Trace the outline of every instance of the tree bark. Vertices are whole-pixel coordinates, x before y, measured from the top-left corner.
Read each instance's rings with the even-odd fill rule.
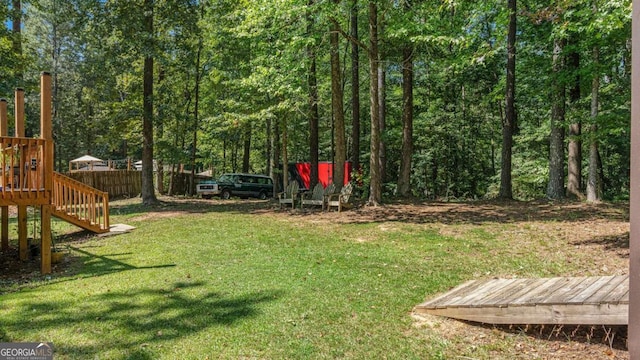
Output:
[[[581,172],[582,166],[582,142],[581,138],[582,124],[579,117],[576,121],[569,125],[568,158],[567,166],[568,170],[566,196],[583,200],[585,195],[582,192],[582,176]],[[580,55],[576,48],[578,45],[574,35],[572,42],[572,50],[569,56],[569,65],[572,71],[573,81],[573,85],[570,91],[570,101],[572,105],[577,105],[581,97],[580,90],[580,77],[579,73],[580,67]]]
[[[153,182],[153,148],[154,144],[153,137],[153,67],[154,59],[151,53],[153,46],[154,31],[153,26],[153,0],[144,0],[144,27],[145,31],[148,35],[143,71],[143,138],[141,196],[144,205],[151,205],[157,203]]]
[[[282,153],[282,161],[283,185],[283,189],[287,188],[289,183],[288,160],[288,135],[287,122],[286,118],[283,118],[282,123],[282,127],[281,131],[282,135],[282,145],[281,149]]]
[[[502,150],[501,173],[501,179],[499,197],[503,199],[513,199],[511,170],[512,172],[512,158],[513,136],[516,125],[515,96],[515,92],[516,78],[515,74],[516,64],[516,28],[517,30],[516,0],[508,0],[509,19],[507,45],[507,69],[506,84],[505,107],[505,117],[502,126]]]
[[[400,172],[398,182],[398,194],[403,197],[408,197],[411,193],[410,183],[413,151],[413,57],[414,47],[410,45],[406,45],[403,50],[402,72],[403,76],[403,111],[402,115],[403,123],[403,133],[400,166]]]
[[[358,172],[360,168],[360,94],[359,73],[359,46],[355,41],[351,41],[351,72],[352,94],[352,147],[351,158],[353,171]],[[358,0],[353,0],[351,11],[351,38],[358,40],[358,11],[357,6]]]
[[[378,45],[378,21],[377,6],[375,2],[369,1],[369,21],[370,43],[369,52],[370,72],[370,111],[371,123],[370,146],[370,192],[368,201],[368,205],[372,206],[376,206],[381,203],[382,192],[381,191],[381,180],[379,151],[380,145],[380,136],[379,101],[378,96],[379,92],[378,85],[378,70],[379,66]]]
[[[317,65],[316,54],[314,45],[307,45],[307,55],[309,62],[309,67],[307,77],[308,90],[309,92],[308,98],[309,106],[309,141],[310,177],[310,187],[312,190],[319,180],[318,166],[319,158],[319,118],[318,99],[317,76]],[[307,11],[307,36],[311,36],[313,33],[314,20],[310,10]],[[315,0],[309,0],[308,7],[313,6]]]
[[[334,123],[335,145],[335,163],[333,177],[333,182],[338,190],[344,185],[344,166],[346,159],[346,141],[345,137],[344,100],[340,65],[339,48],[339,35],[340,31],[339,26],[335,21],[331,24],[330,39],[331,55],[330,53],[331,71],[332,107]],[[334,4],[339,4],[341,0],[334,0]]]
[[[270,166],[271,170],[270,176],[271,176],[274,182],[274,192],[278,192],[282,189],[285,189],[282,185],[282,178],[285,176],[281,176],[281,169],[279,165],[280,161],[280,127],[278,118],[277,117],[271,120],[271,132],[270,136],[271,156],[270,160],[271,164]]]
[[[199,106],[200,84],[201,78],[200,67],[202,48],[202,39],[199,39],[196,57],[195,89],[194,112],[194,117],[193,138],[191,152],[191,176],[189,186],[189,194],[192,196],[196,194],[196,186],[195,179],[196,169],[197,147],[198,131],[200,126],[199,123]]]
[[[160,156],[157,160],[156,185],[159,194],[164,194],[166,193],[164,185],[164,167],[163,160]],[[156,135],[156,139],[162,139],[164,136],[164,118],[165,114],[161,106],[157,111],[156,125],[155,127]],[[165,70],[161,65],[158,70],[158,85],[160,88],[159,92],[164,94],[166,92],[162,90],[165,77]],[[163,102],[167,99],[163,97]],[[124,153],[126,154],[126,150]]]
[[[564,41],[559,39],[554,40],[553,61],[553,78],[552,109],[550,123],[549,169],[549,179],[546,194],[549,199],[560,199],[564,198],[564,132],[565,108],[565,86],[563,80],[561,79],[564,68],[564,63],[562,54],[564,47]]]
[[[244,127],[243,142],[243,157],[242,172],[246,173],[250,173],[250,153],[251,147],[252,127],[251,122],[247,122]]]
[[[18,82],[22,82],[24,69],[23,67],[22,54],[22,36],[21,27],[22,13],[21,0],[12,0],[12,14],[11,18],[12,24],[12,41],[13,49],[14,53],[18,55],[19,59],[16,65],[15,70],[15,77]]]
[[[273,178],[272,155],[272,142],[271,144],[272,124],[271,126],[272,121],[270,117],[267,117],[266,121],[265,138],[267,139],[266,144],[266,152],[265,150],[266,158],[266,173]]]
[[[591,93],[591,125],[589,130],[590,134],[589,139],[589,161],[587,187],[587,201],[593,203],[597,203],[601,201],[602,197],[602,174],[599,165],[599,153],[597,132],[598,128],[599,100],[599,89],[600,85],[599,72],[596,68],[592,82]],[[599,49],[596,45],[593,50],[593,61],[596,67],[599,65]]]
[[[386,74],[382,57],[381,51],[378,51],[378,70],[377,68],[378,76],[378,89],[379,113],[380,111],[379,120],[380,142],[379,146],[380,172],[381,183],[384,183],[386,179],[386,147],[382,137],[385,131],[386,123]],[[383,27],[380,23],[380,19],[379,18],[378,35],[378,40],[383,34]]]

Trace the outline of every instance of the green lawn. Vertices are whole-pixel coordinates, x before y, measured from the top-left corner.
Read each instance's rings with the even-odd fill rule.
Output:
[[[140,205],[112,203],[112,223],[125,222],[138,228],[129,234],[68,243],[75,263],[67,271],[28,284],[6,287],[0,297],[0,342],[23,341],[50,341],[55,344],[55,359],[279,359],[283,358],[424,359],[446,358],[447,341],[416,327],[410,314],[412,307],[429,297],[474,277],[498,274],[543,276],[557,274],[567,268],[561,257],[540,259],[534,252],[521,251],[514,255],[513,244],[479,227],[471,229],[462,237],[443,237],[432,223],[375,221],[347,225],[313,220],[313,215],[255,212],[263,203],[247,207],[222,205],[192,208],[187,205],[166,206],[155,214],[143,214]],[[496,225],[503,229],[512,225]]]

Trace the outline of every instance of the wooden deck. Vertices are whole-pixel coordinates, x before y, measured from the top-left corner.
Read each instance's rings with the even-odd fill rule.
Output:
[[[627,325],[629,305],[629,275],[621,276],[526,279],[501,279],[475,280],[467,282],[442,295],[414,307],[416,313],[430,314],[477,322],[496,324],[544,324],[599,325]]]

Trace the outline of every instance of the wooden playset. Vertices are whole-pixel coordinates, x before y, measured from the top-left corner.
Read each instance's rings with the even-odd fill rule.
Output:
[[[52,130],[52,113],[51,76],[47,73],[41,73],[40,106],[41,117],[39,138],[25,138],[24,103],[24,90],[17,89],[15,95],[15,136],[8,136],[7,100],[0,99],[0,247],[3,252],[9,251],[9,206],[17,206],[17,222],[19,255],[21,260],[26,261],[30,255],[27,233],[28,211],[29,206],[39,209],[40,220],[40,245],[41,273],[51,273],[51,248],[52,244],[51,217],[54,216],[96,233],[109,232],[108,194],[93,188],[54,171],[54,144]]]

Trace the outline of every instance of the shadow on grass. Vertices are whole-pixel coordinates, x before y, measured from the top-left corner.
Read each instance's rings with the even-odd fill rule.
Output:
[[[132,253],[125,253],[102,255],[97,255],[76,247],[69,247],[75,252],[81,254],[76,260],[82,263],[82,267],[77,275],[81,277],[93,277],[100,276],[117,272],[146,269],[164,268],[175,267],[175,264],[154,265],[148,266],[134,266],[114,258],[118,256],[133,255]]]
[[[139,359],[158,358],[154,351],[166,342],[190,336],[208,328],[232,325],[260,315],[259,304],[272,301],[281,296],[280,291],[262,291],[236,296],[206,291],[206,284],[202,282],[166,284],[161,288],[144,288],[105,292],[95,295],[75,293],[75,298],[28,297],[3,320],[3,328],[8,332],[21,332],[26,328],[28,332],[43,334],[51,333],[63,338],[71,334],[75,340],[55,341],[56,355],[72,358],[103,358],[106,351],[122,354],[115,358]],[[14,341],[4,332],[0,332],[0,341]]]
[[[567,344],[567,341],[574,342],[594,344],[602,344],[612,349],[623,351],[627,351],[628,326],[584,325],[490,325],[470,323],[470,324],[513,334],[521,334],[530,337],[542,340]]]
[[[574,222],[589,221],[600,219],[611,221],[629,221],[628,204],[615,204],[611,203],[593,204],[570,202],[532,201],[528,202],[512,201],[471,201],[466,202],[395,202],[375,207],[361,206],[349,211],[328,213],[340,222],[347,223],[358,223],[387,222],[391,221],[422,224],[429,223],[454,224],[471,224],[480,225],[486,223],[514,223],[538,221],[557,221]],[[318,212],[300,211],[291,213],[302,217],[311,216],[317,216]]]
[[[123,202],[111,204],[111,214],[116,215],[151,215],[155,213],[195,213],[226,212],[246,214],[276,214],[301,219],[321,217],[343,223],[365,223],[394,221],[419,224],[430,223],[455,224],[512,223],[538,221],[563,221],[576,222],[600,219],[615,221],[629,221],[628,203],[606,203],[594,204],[570,201],[484,201],[450,202],[390,201],[381,206],[371,207],[358,202],[353,209],[341,212],[324,212],[318,209],[280,209],[276,200],[261,201],[252,199],[208,200],[193,198],[180,198],[162,197],[162,201],[152,206],[142,205],[141,200],[131,199]]]
[[[122,215],[126,216],[147,214],[152,213],[174,213],[178,212],[187,213],[208,213],[215,212],[220,213],[224,212],[239,213],[257,213],[274,210],[277,205],[273,200],[239,199],[222,200],[216,199],[208,200],[196,198],[174,198],[164,196],[156,205],[143,205],[140,199],[129,199],[125,201],[115,201],[110,204],[110,215]]]
[[[581,241],[575,241],[571,243],[572,245],[583,246],[594,246],[601,247],[605,251],[614,251],[620,256],[624,258],[629,258],[629,245],[630,235],[629,231],[618,234],[606,236],[600,236],[592,238],[587,240]]]
[[[51,279],[50,275],[43,275],[39,274],[39,259],[35,258],[25,262],[19,261],[16,250],[12,257],[6,256],[2,256],[3,264],[10,264],[14,273],[4,272],[0,278],[0,285],[13,283],[13,287],[6,288],[0,287],[0,294],[4,292],[14,292],[24,288],[31,288],[42,285],[47,285],[49,281],[60,282],[72,281],[78,278],[87,278],[98,277],[118,272],[136,270],[166,268],[175,267],[175,264],[169,264],[142,266],[134,266],[116,258],[128,255],[134,255],[131,253],[123,253],[103,255],[97,255],[85,250],[87,247],[82,248],[74,247],[69,245],[68,248],[78,255],[68,256],[64,264],[54,265],[53,279],[46,282],[41,282],[43,278]]]

